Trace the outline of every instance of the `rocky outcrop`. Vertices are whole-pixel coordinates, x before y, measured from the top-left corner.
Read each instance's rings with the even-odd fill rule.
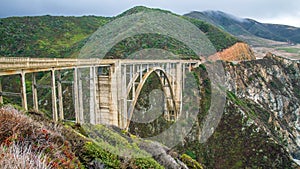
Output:
[[[210,59],[215,60],[233,61],[254,60],[256,59],[256,58],[253,51],[252,50],[249,46],[248,44],[242,42],[238,42],[232,46],[212,56],[210,56]]]
[[[238,98],[246,100],[253,103],[265,112],[265,117],[257,112],[257,116],[254,120],[254,123],[263,130],[280,145],[284,146],[288,152],[292,155],[293,158],[300,159],[300,127],[299,123],[300,119],[300,61],[294,61],[282,58],[269,53],[264,58],[259,60],[242,62],[236,65],[230,64],[229,63],[225,64],[227,83],[228,90],[234,93]]]

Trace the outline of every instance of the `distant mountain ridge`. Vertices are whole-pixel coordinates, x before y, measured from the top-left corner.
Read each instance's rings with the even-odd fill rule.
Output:
[[[236,36],[254,36],[267,39],[284,42],[296,43],[300,43],[300,28],[285,25],[273,24],[261,23],[257,21],[251,19],[241,18],[226,13],[221,11],[206,11],[202,12],[194,11],[184,15],[185,16],[193,18],[202,20],[212,24],[222,29],[223,30]]]

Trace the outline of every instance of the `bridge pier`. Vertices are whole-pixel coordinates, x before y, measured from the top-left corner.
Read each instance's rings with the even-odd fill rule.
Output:
[[[60,120],[64,120],[63,104],[63,97],[62,88],[62,84],[61,71],[59,71],[61,70],[57,71],[58,80],[57,83],[58,97],[59,105],[58,103],[59,111],[59,116]]]
[[[56,90],[56,82],[55,75],[55,71],[53,68],[51,71],[51,83],[52,99],[52,107],[53,119],[54,121],[58,121],[57,105]]]
[[[95,124],[97,123],[96,118],[97,107],[96,100],[96,67],[92,66],[91,68],[90,66],[90,107],[89,105],[90,109],[90,122],[91,124]]]
[[[176,66],[176,73],[175,77],[176,75],[175,81],[176,81],[175,85],[176,84],[174,89],[176,108],[178,111],[174,113],[179,113],[181,109],[182,93],[182,86],[183,76],[182,65],[181,63],[177,63]],[[175,114],[176,118],[179,114]]]
[[[73,85],[74,101],[75,118],[75,122],[78,123],[80,123],[79,110],[79,98],[78,83],[78,69],[79,68],[75,67],[73,73],[73,78],[74,82]]]
[[[83,76],[82,78],[82,73],[80,69],[78,69],[78,91],[79,107],[79,119],[80,123],[84,123],[84,109],[83,105],[84,107],[83,102],[83,91],[82,80]]]
[[[21,75],[20,73],[21,79],[21,91],[22,107],[27,111],[28,109],[27,100],[26,85],[25,77],[25,73],[22,69]]]
[[[38,100],[37,87],[36,77],[36,73],[32,73],[32,91],[33,97],[32,95],[33,99],[33,107],[37,112],[39,108],[38,104]]]

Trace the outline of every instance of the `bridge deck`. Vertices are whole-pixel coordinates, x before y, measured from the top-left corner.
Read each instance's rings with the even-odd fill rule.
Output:
[[[10,57],[0,57],[0,76],[7,75],[20,74],[22,71],[26,73],[45,71],[53,70],[71,69],[76,67],[81,68],[93,66],[105,66],[114,64],[118,63],[123,64],[142,64],[165,63],[199,63],[199,60],[140,60],[134,59],[136,60],[130,59],[102,59],[92,58],[88,59],[70,58],[32,58]]]

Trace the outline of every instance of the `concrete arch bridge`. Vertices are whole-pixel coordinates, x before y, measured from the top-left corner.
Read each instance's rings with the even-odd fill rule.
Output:
[[[152,73],[158,77],[163,89],[164,95],[164,115],[167,120],[176,120],[180,114],[182,109],[182,90],[185,86],[185,78],[186,72],[199,65],[201,60],[156,60],[102,59],[85,59],[29,58],[0,57],[0,79],[4,76],[19,75],[20,79],[20,83],[19,92],[11,92],[5,91],[0,82],[0,103],[3,103],[3,97],[19,96],[22,101],[22,107],[26,110],[28,109],[26,83],[26,74],[32,74],[32,78],[27,80],[32,80],[32,99],[33,103],[32,107],[37,110],[39,109],[38,100],[38,94],[39,84],[37,84],[36,75],[37,72],[51,72],[51,83],[50,87],[52,95],[52,108],[53,120],[64,120],[63,104],[64,94],[62,90],[62,86],[64,82],[61,77],[61,72],[65,70],[71,70],[73,73],[72,83],[73,89],[73,98],[76,122],[80,123],[105,124],[114,125],[124,129],[128,128],[134,109],[141,91],[145,83]]]

